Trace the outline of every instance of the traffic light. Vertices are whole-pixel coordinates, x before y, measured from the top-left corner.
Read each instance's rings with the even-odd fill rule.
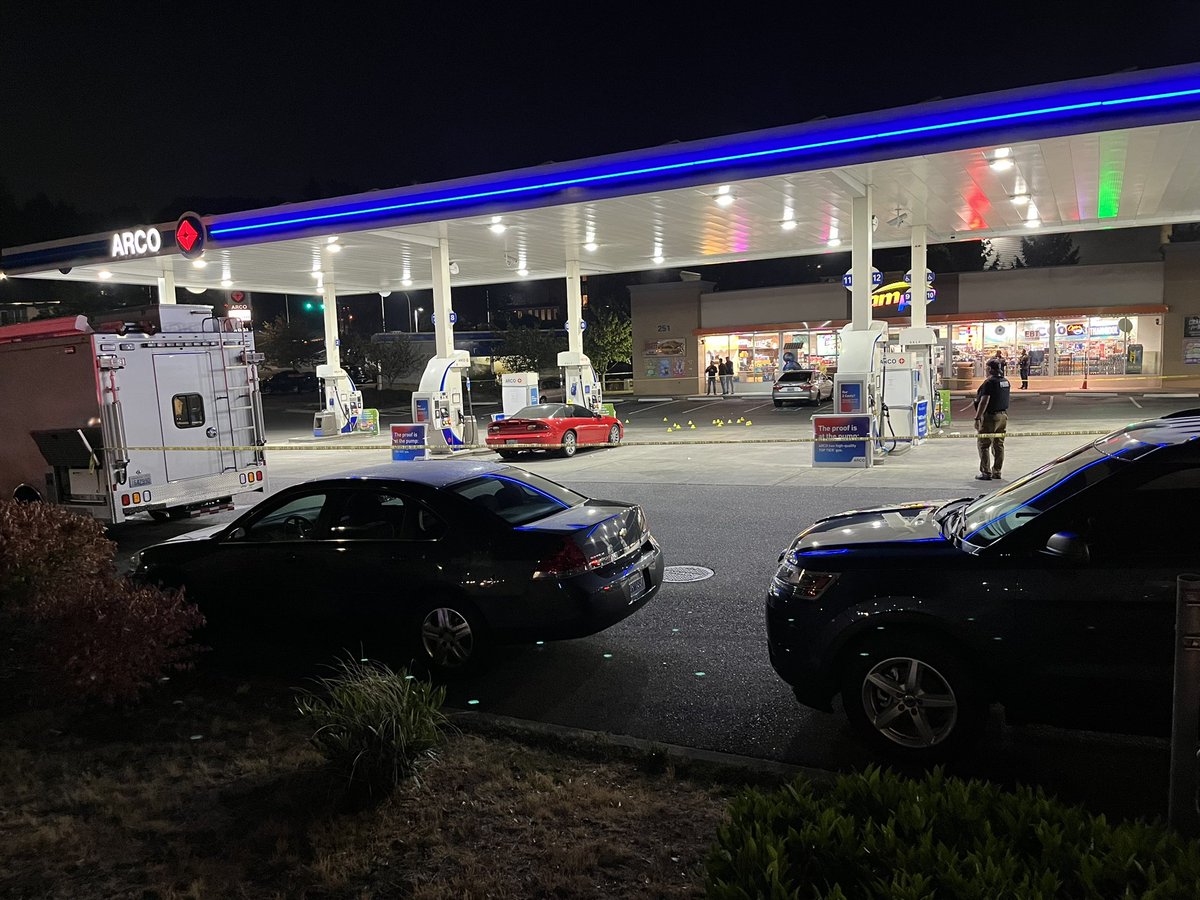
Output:
[[[324,312],[325,306],[323,302],[318,304],[310,300],[306,300],[303,305],[303,309],[310,312],[318,309]]]

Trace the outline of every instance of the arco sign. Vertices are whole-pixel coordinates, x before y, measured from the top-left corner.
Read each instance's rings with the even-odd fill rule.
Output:
[[[112,234],[110,248],[110,256],[114,259],[121,259],[157,253],[162,249],[162,236],[157,228],[151,227],[118,232]]]

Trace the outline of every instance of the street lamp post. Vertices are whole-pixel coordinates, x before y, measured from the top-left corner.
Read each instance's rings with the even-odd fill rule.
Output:
[[[425,310],[421,307],[416,307],[414,315],[414,331],[418,332],[420,331],[419,324],[419,314]]]

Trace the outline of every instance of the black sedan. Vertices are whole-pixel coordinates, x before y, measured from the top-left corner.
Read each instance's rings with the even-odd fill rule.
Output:
[[[320,383],[315,373],[309,372],[302,373],[295,370],[286,370],[275,373],[260,383],[260,392],[264,394],[294,394],[314,392],[319,389]]]
[[[269,498],[226,526],[194,532],[145,549],[133,559],[136,578],[183,587],[209,620],[205,639],[246,632],[278,642],[334,643],[381,658],[414,659],[442,672],[469,667],[489,643],[570,638],[591,635],[629,616],[656,595],[663,581],[663,556],[638,505],[588,498],[554,482],[515,467],[462,459],[395,463],[296,485]]]
[[[1124,732],[1165,733],[1169,719],[1173,665],[1174,608],[1177,576],[1200,568],[1200,409],[1137,424],[1088,444],[991,493],[975,498],[916,503],[831,516],[805,529],[782,554],[765,601],[770,661],[803,704],[829,712],[838,693],[851,724],[879,749],[916,759],[945,757],[966,747],[982,727],[990,701],[1003,703],[1009,719]]]

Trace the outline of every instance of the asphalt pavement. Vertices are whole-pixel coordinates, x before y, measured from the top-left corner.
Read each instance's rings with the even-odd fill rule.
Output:
[[[903,500],[976,495],[988,487],[972,479],[978,468],[968,401],[958,398],[944,436],[888,458],[869,470],[812,469],[811,416],[822,408],[774,408],[768,397],[640,402],[630,397],[616,406],[625,427],[627,446],[580,451],[572,460],[531,456],[518,464],[593,496],[639,502],[670,564],[712,569],[704,581],[665,584],[658,597],[629,619],[592,638],[503,649],[485,673],[452,687],[448,701],[452,706],[826,769],[864,765],[873,760],[851,734],[843,717],[800,708],[768,662],[763,621],[764,592],[780,551],[810,521],[841,510]],[[1006,726],[998,709],[982,749],[958,771],[1005,781],[1043,784],[1060,795],[1114,815],[1157,815],[1165,812],[1168,754],[1166,740]],[[1078,433],[1008,438],[1006,474],[1013,477],[1090,439],[1085,434],[1200,404],[1198,400],[1014,395],[1009,431]],[[272,488],[391,458],[380,437],[303,444],[312,414],[291,412],[296,400],[267,403],[268,434],[283,449],[268,452]],[[114,533],[123,553],[176,533],[230,519],[231,512],[183,522],[129,524]],[[383,579],[369,589],[389,590]]]

